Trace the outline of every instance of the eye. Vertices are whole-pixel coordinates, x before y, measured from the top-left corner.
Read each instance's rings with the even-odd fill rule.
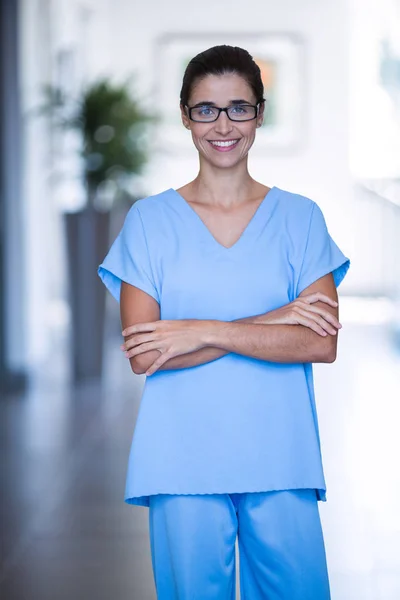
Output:
[[[245,105],[236,105],[230,108],[230,110],[231,114],[238,115],[243,115],[248,113],[249,109],[249,107]]]
[[[210,106],[202,106],[196,108],[196,113],[200,116],[212,116],[216,113],[215,112]]]

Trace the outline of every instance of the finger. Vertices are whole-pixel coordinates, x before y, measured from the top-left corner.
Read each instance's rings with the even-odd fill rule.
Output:
[[[316,322],[318,325],[328,333],[332,335],[336,335],[337,333],[337,329],[336,329],[329,323],[323,318],[315,313],[314,313],[307,311],[303,311],[299,309],[302,314],[307,318],[311,319],[311,320]]]
[[[310,312],[314,312],[320,314],[325,320],[329,322],[335,327],[339,330],[342,326],[341,324],[338,320],[333,314],[327,311],[322,308],[303,303],[304,308],[303,309]]]
[[[159,358],[149,367],[145,373],[147,377],[148,376],[151,375],[156,371],[164,364],[165,364],[170,357],[167,352],[166,354],[161,354]]]
[[[156,322],[151,322],[149,323],[138,323],[132,326],[129,326],[122,331],[122,336],[127,336],[136,333],[154,331],[156,328]]]
[[[314,331],[319,335],[325,337],[328,335],[326,331],[313,321],[309,319],[304,317],[303,315],[299,315],[298,318],[298,323]]]
[[[152,350],[158,350],[162,353],[162,349],[160,347],[160,343],[156,341],[152,341],[154,342],[150,342],[142,344],[124,353],[127,358],[133,358],[133,357],[145,352]]]
[[[337,330],[333,327],[321,317],[315,313],[308,312],[298,308],[298,312],[304,317],[312,322],[314,322],[323,330],[332,335],[337,335]]]
[[[135,337],[129,338],[123,345],[122,343],[121,349],[128,351],[129,350],[141,344],[153,341],[157,341],[155,339],[156,333],[155,335],[153,331],[152,333],[140,334],[133,336]]]
[[[339,303],[320,292],[315,292],[315,293],[305,296],[300,297],[299,299],[308,303],[313,303],[319,301],[325,302],[333,307],[337,307]]]

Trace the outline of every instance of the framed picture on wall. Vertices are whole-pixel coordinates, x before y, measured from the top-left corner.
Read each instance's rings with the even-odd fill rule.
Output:
[[[266,109],[263,126],[258,130],[254,148],[255,152],[294,152],[301,148],[305,133],[305,75],[304,42],[300,37],[294,34],[283,33],[227,34],[178,34],[169,33],[156,39],[154,55],[154,101],[160,117],[157,144],[162,151],[185,153],[192,145],[190,133],[182,126],[179,107],[180,90],[185,69],[189,61],[197,54],[212,46],[226,44],[242,47],[249,51],[260,68],[264,86],[264,96],[266,100]]]

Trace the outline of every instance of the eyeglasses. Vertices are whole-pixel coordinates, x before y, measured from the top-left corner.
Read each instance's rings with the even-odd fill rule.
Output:
[[[213,122],[217,120],[222,112],[225,112],[230,120],[235,121],[247,121],[255,119],[258,114],[259,104],[255,105],[245,104],[238,104],[222,108],[210,105],[206,105],[191,107],[187,106],[189,119],[196,122]]]

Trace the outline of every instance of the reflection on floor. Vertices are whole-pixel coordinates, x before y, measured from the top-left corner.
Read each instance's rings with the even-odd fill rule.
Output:
[[[6,600],[112,600],[155,600],[148,536],[147,509],[123,504],[126,463],[144,377],[133,375],[119,349],[120,339],[116,330],[107,343],[107,368],[102,385],[88,384],[76,390],[66,386],[65,365],[60,361],[37,377],[28,396],[5,399],[0,404],[1,422],[7,426],[1,440],[2,510],[0,596]],[[328,486],[328,502],[319,504],[324,529],[333,600],[399,600],[400,593],[400,487],[398,418],[400,414],[400,354],[395,352],[386,326],[351,324],[342,319],[344,326],[340,334],[339,357],[333,365],[315,365],[315,379],[325,473]]]

